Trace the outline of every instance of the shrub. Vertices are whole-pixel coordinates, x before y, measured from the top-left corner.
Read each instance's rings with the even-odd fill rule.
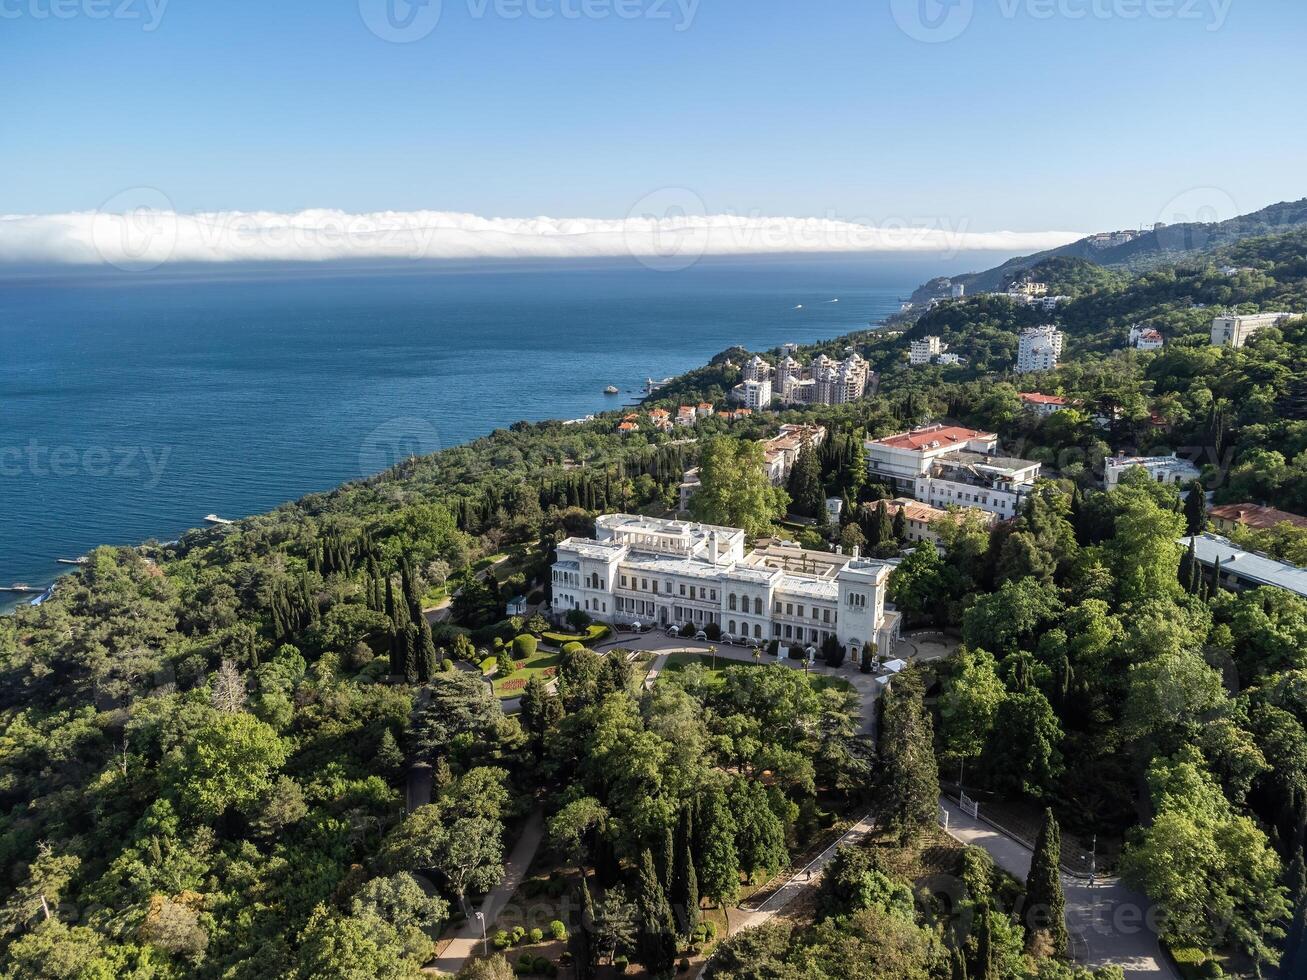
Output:
[[[497,950],[502,950],[508,947],[511,943],[509,935],[506,931],[501,929],[497,931],[493,939],[493,944]]]
[[[516,663],[510,650],[503,648],[498,651],[495,658],[497,675],[504,678],[516,670]]]
[[[522,975],[531,975],[534,971],[535,961],[533,957],[528,954],[522,954],[518,959],[515,968],[515,972]]]
[[[630,961],[628,957],[624,955],[620,955],[613,959],[612,964],[619,974],[624,973],[629,965]]]
[[[535,973],[544,976],[556,975],[556,969],[551,961],[542,956],[537,956],[533,962],[533,969]],[[550,969],[554,969],[554,974],[550,973]]]
[[[512,942],[515,945],[521,942],[526,935],[526,931],[524,927],[518,926],[513,929],[511,934]]]
[[[704,632],[708,639],[715,642],[720,640],[722,632],[720,625],[714,622],[710,622],[704,626]]]
[[[513,643],[513,652],[515,657],[520,660],[528,660],[536,654],[537,650],[537,641],[535,637],[529,634],[521,634],[514,638]]]
[[[539,928],[534,928],[530,930],[529,937],[532,944],[541,943],[544,937],[543,931]]]
[[[678,971],[683,973],[688,972],[690,964],[688,958],[682,958],[679,962],[678,967]]]
[[[716,938],[717,931],[715,924],[711,921],[706,921],[703,923],[706,940],[712,940]]]
[[[555,940],[561,941],[568,939],[568,934],[565,924],[560,920],[552,920],[549,925],[551,937]]]
[[[560,965],[567,966],[571,964],[573,959],[571,952],[565,950],[560,954],[559,961]]]

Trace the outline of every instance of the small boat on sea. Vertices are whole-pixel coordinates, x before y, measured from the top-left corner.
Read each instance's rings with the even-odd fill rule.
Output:
[[[0,587],[0,591],[18,593],[35,593],[43,591],[43,589],[35,587],[23,582],[19,582],[7,587]]]
[[[620,393],[619,388],[613,385],[609,385],[604,389],[604,393],[608,395],[616,395]]]
[[[234,524],[234,521],[220,517],[216,514],[210,513],[204,517],[204,521],[211,524],[220,525],[229,525]]]
[[[57,563],[70,565],[86,565],[89,561],[89,557],[84,555],[73,559],[63,558],[57,558],[55,559]]]

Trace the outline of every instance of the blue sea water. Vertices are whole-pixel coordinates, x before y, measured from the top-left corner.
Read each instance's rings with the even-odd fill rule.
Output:
[[[173,538],[211,513],[238,518],[382,469],[409,452],[436,451],[522,419],[573,418],[629,403],[645,379],[687,371],[734,343],[762,350],[790,341],[802,343],[862,328],[896,310],[915,285],[932,275],[993,262],[953,256],[949,270],[937,258],[910,262],[837,259],[705,261],[688,270],[668,274],[631,263],[468,267],[273,267],[176,270],[154,275],[116,273],[0,274],[0,583],[48,584],[62,569],[53,559],[80,555],[98,544]],[[623,390],[620,398],[602,394],[609,383]]]

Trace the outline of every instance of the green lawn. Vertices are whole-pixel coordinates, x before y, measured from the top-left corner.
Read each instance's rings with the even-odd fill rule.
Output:
[[[518,668],[506,677],[495,676],[493,680],[493,689],[495,694],[502,699],[509,699],[521,696],[530,678],[535,675],[543,675],[546,680],[551,679],[556,672],[561,657],[558,652],[539,650],[534,656],[525,661],[517,660]],[[495,669],[496,663],[495,657],[485,658],[480,665],[484,676],[488,675]]]
[[[670,672],[679,672],[691,664],[701,665],[708,671],[710,683],[716,686],[724,683],[724,670],[729,667],[749,667],[755,664],[721,657],[716,657],[716,668],[713,667],[713,658],[707,654],[687,653],[676,653],[669,656],[663,669]],[[818,691],[831,688],[843,690],[853,690],[852,684],[842,678],[811,674],[809,678],[810,687]],[[762,660],[763,664],[774,663],[776,659],[764,653]]]

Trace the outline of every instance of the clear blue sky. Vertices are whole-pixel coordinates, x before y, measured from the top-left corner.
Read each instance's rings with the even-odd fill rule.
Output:
[[[420,42],[387,43],[370,32],[355,0],[169,0],[152,32],[147,0],[63,0],[72,17],[46,17],[52,0],[0,0],[0,214],[93,209],[124,188],[145,185],[161,188],[180,209],[442,209],[493,215],[622,217],[640,196],[668,184],[693,188],[713,211],[832,216],[864,221],[945,219],[973,230],[1100,229],[1157,220],[1178,196],[1182,207],[1252,210],[1272,201],[1307,196],[1307,4],[1294,0],[978,0],[967,28],[953,41],[923,44],[898,27],[894,12],[911,17],[916,0],[700,0],[687,26],[677,0],[587,0],[610,13],[616,3],[668,16],[569,18],[583,0],[533,0],[549,17],[504,18],[518,0],[444,0],[438,26]],[[94,19],[96,2],[139,15]]]

